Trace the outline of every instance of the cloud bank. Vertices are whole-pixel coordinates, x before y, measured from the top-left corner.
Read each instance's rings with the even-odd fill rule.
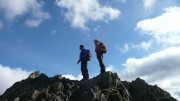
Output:
[[[29,71],[23,70],[20,68],[15,68],[13,69],[7,66],[2,66],[0,63],[0,75],[1,73],[0,79],[0,83],[1,81],[0,86],[0,95],[4,93],[6,89],[12,86],[15,82],[20,81],[23,79],[26,79],[29,75],[31,72]]]
[[[129,43],[131,44],[125,43],[123,47],[118,47],[120,46],[116,45],[115,46],[116,49],[121,51],[122,53],[126,53],[132,49],[141,50],[142,50],[146,51],[150,49],[152,45],[152,42],[150,41],[146,42],[144,41],[138,44],[132,43]]]
[[[80,28],[84,30],[87,29],[86,24],[89,21],[108,21],[113,20],[117,18],[118,18],[121,13],[119,10],[108,6],[104,6],[99,4],[98,0],[56,0],[56,3],[59,7],[64,8],[67,10],[65,11],[64,9],[65,19],[68,19],[66,20],[70,21],[72,27],[76,28]]]
[[[180,80],[180,47],[171,47],[155,53],[153,53],[146,57],[138,59],[139,58],[130,58],[122,65],[126,68],[123,71],[119,72],[121,78],[122,78],[125,80],[129,80],[129,81],[133,80],[138,77],[140,77],[144,79],[149,83],[152,84],[156,84],[160,87],[166,90],[172,94],[172,95],[180,100],[179,91],[180,93],[180,84],[179,86]]]
[[[164,9],[165,13],[157,17],[153,18],[146,19],[138,22],[137,25],[136,30],[140,31],[143,34],[151,36],[152,39],[158,41],[156,42],[161,43],[167,45],[175,45],[180,44],[180,18],[180,7],[171,7]]]
[[[31,17],[25,21],[25,24],[28,26],[32,27],[36,27],[40,25],[44,20],[50,19],[50,14],[48,12],[44,12],[43,9],[44,2],[41,0],[0,0],[0,11],[4,12],[2,13],[5,17],[5,18],[9,20],[13,20],[17,18],[19,18],[26,15],[26,14],[30,14]]]
[[[172,96],[179,100],[180,100],[180,78],[180,49],[179,45],[180,43],[179,38],[180,40],[180,8],[175,6],[173,7],[169,7],[164,9],[164,13],[159,16],[152,18],[142,20],[138,22],[136,27],[135,30],[140,32],[143,35],[148,35],[149,39],[144,42],[144,40],[141,44],[135,45],[136,44],[133,45],[125,44],[123,49],[122,47],[122,52],[126,52],[132,49],[138,48],[141,49],[148,50],[150,46],[152,48],[156,48],[161,49],[156,52],[152,53],[148,56],[140,58],[128,58],[124,64],[122,65],[126,68],[123,70],[118,72],[120,76],[122,79],[131,81],[138,77],[140,77],[144,79],[149,83],[151,84],[155,84],[172,94]],[[150,3],[149,0],[144,0],[145,3],[145,1]],[[111,71],[115,71],[114,67]]]

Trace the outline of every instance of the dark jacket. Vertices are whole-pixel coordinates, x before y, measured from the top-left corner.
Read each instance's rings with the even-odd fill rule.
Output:
[[[86,49],[82,49],[80,53],[79,60],[80,62],[85,60],[86,62],[87,60],[87,53]]]

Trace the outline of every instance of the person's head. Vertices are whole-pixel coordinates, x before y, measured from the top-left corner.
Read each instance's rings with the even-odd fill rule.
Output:
[[[84,46],[82,45],[80,45],[80,50],[84,49]]]
[[[96,40],[95,38],[94,43],[97,44],[98,42],[97,38]]]

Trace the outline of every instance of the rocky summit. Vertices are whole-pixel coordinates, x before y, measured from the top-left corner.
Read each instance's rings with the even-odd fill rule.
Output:
[[[0,96],[0,101],[177,101],[175,98],[171,97],[171,95],[167,92],[155,85],[153,86],[149,85],[143,80],[139,78],[131,82],[123,81],[122,82],[116,73],[108,72],[101,74],[100,74],[95,77],[85,81],[70,80],[61,76],[62,75],[57,75],[53,77],[49,77],[42,73],[38,72],[34,72],[26,79],[19,82],[16,82],[13,86],[6,90],[4,94]]]

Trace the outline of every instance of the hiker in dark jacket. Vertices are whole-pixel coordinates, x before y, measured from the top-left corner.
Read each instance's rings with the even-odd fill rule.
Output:
[[[88,80],[89,78],[89,76],[87,66],[87,53],[86,48],[85,50],[83,45],[80,45],[80,50],[81,50],[78,62],[77,63],[78,65],[81,61],[81,70],[83,77],[82,82],[84,80]]]
[[[100,48],[102,47],[100,46],[102,42],[98,41],[100,40],[95,39],[94,41],[95,45],[95,51],[97,56],[97,60],[98,59],[101,70],[101,73],[105,73],[105,66],[103,62],[103,53]]]

